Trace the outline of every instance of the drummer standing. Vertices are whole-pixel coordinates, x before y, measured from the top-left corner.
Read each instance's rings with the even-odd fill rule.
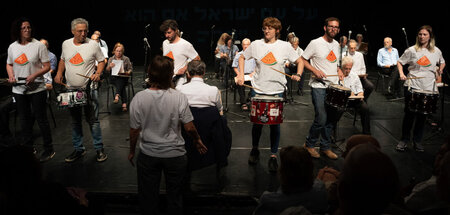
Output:
[[[94,147],[97,153],[97,161],[100,162],[107,160],[107,156],[104,152],[100,124],[98,117],[98,90],[95,84],[100,80],[100,76],[105,66],[104,56],[96,41],[87,38],[88,28],[88,21],[82,18],[76,18],[71,23],[71,29],[74,37],[63,41],[61,59],[58,66],[58,71],[55,77],[55,83],[62,84],[64,70],[67,83],[68,89],[86,89],[86,93],[90,94],[88,103],[84,108],[86,120],[88,122],[93,140]],[[69,108],[72,120],[72,142],[75,150],[65,158],[65,162],[73,162],[86,154],[86,150],[83,144],[82,119],[82,106],[78,106]],[[90,79],[82,77],[79,74],[90,77]],[[95,64],[96,60],[98,63],[97,68]]]
[[[282,98],[286,87],[286,79],[284,75],[274,70],[283,71],[284,63],[287,60],[298,65],[296,74],[292,75],[292,80],[299,81],[303,71],[303,63],[297,53],[288,42],[278,40],[282,26],[280,21],[274,17],[268,17],[263,20],[262,29],[264,33],[264,38],[253,42],[243,53],[239,59],[239,74],[237,78],[238,85],[243,85],[244,81],[245,59],[255,59],[256,64],[255,73],[251,82],[255,88],[252,92],[252,97],[256,95],[268,95]],[[280,124],[270,126],[271,157],[268,164],[270,172],[276,172],[278,168],[277,157],[280,135]],[[261,124],[253,124],[252,131],[252,148],[248,162],[255,165],[259,159],[259,152],[258,147],[263,125]]]
[[[426,116],[421,113],[415,113],[408,109],[408,104],[412,95],[412,90],[420,90],[433,92],[437,93],[435,70],[435,65],[440,64],[438,74],[441,75],[445,66],[445,62],[443,58],[441,50],[435,46],[435,37],[431,26],[425,25],[420,28],[416,38],[416,44],[408,48],[399,59],[397,63],[397,66],[401,80],[407,80],[404,85],[405,101],[404,117],[402,127],[402,137],[396,147],[397,151],[405,151],[410,140],[410,132],[415,119],[415,124],[413,134],[413,142],[415,150],[419,152],[423,152],[424,148],[421,142],[422,141],[423,131]],[[407,63],[409,65],[408,69],[409,71],[408,78],[404,75],[403,68]],[[421,77],[417,79],[411,79],[415,77]]]
[[[315,118],[307,136],[306,139],[305,147],[313,158],[319,158],[320,154],[313,148],[321,135],[320,146],[320,150],[332,159],[337,159],[337,155],[332,151],[330,146],[331,140],[331,133],[332,123],[327,123],[327,113],[325,105],[326,89],[330,84],[337,84],[339,79],[339,78],[343,79],[342,71],[338,67],[338,61],[337,57],[339,53],[339,43],[334,38],[339,32],[340,19],[334,17],[326,18],[323,28],[325,32],[324,35],[311,41],[302,54],[302,59],[306,68],[312,72],[315,77],[311,78],[309,84],[311,88],[311,94],[315,112]]]

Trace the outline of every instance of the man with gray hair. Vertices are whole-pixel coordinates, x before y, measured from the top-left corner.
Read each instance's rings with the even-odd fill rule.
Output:
[[[232,63],[232,67],[237,77],[239,75],[239,71],[238,68],[239,64],[238,60],[241,55],[247,48],[251,43],[250,39],[246,38],[244,39],[243,39],[241,43],[243,50],[237,53]],[[245,59],[244,70],[244,75],[246,75],[251,78],[255,70],[256,62],[255,64],[255,59],[251,58],[252,59]],[[240,99],[241,109],[244,111],[248,110],[247,100],[245,94],[245,88],[244,86],[236,85]],[[248,85],[251,85],[250,80],[246,80],[244,83]]]
[[[384,47],[378,50],[377,59],[377,64],[381,69],[381,73],[390,76],[388,88],[388,93],[392,94],[393,98],[401,97],[401,83],[399,79],[399,73],[396,65],[399,58],[399,54],[397,49],[392,46],[392,40],[389,36],[384,39]]]
[[[177,86],[176,89],[181,92],[187,96],[190,107],[196,107],[201,108],[205,107],[216,106],[221,115],[223,114],[223,109],[220,92],[216,86],[212,86],[204,83],[203,77],[206,70],[206,66],[204,62],[200,60],[194,60],[189,62],[187,66],[187,76],[188,82]]]
[[[104,152],[100,124],[98,117],[99,111],[97,83],[100,81],[100,77],[105,66],[104,57],[96,41],[87,38],[88,30],[88,21],[82,18],[77,18],[72,21],[71,26],[71,30],[74,37],[64,41],[62,45],[62,50],[61,59],[59,62],[57,75],[55,77],[55,82],[62,85],[64,71],[67,83],[66,84],[69,90],[84,90],[88,95],[88,101],[86,105],[69,107],[72,120],[72,142],[75,150],[70,155],[65,158],[65,162],[73,162],[86,154],[86,150],[83,144],[82,119],[82,109],[84,109],[86,120],[88,122],[93,140],[94,147],[97,153],[97,161],[100,162],[107,160],[107,156]],[[96,67],[96,60],[98,64]]]

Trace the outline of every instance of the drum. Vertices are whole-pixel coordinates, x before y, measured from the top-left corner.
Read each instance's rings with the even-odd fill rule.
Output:
[[[408,109],[412,112],[427,114],[436,113],[437,107],[437,103],[439,99],[439,95],[438,92],[429,91],[423,90],[412,90],[411,95],[408,99],[407,104]]]
[[[284,102],[283,98],[274,96],[264,95],[257,95],[251,98],[251,103],[252,101],[250,116],[250,121],[257,124],[266,124],[270,125],[277,124],[281,124],[283,121],[283,102]]]
[[[351,94],[351,90],[350,89],[340,85],[335,84],[331,84],[326,90],[326,96],[325,103],[333,107],[341,109],[345,109],[347,106],[348,101]]]
[[[81,89],[77,89],[73,90],[69,90],[66,92],[60,93],[57,98],[59,108],[69,108],[77,106],[83,106],[87,104],[88,102],[88,97],[86,91]]]

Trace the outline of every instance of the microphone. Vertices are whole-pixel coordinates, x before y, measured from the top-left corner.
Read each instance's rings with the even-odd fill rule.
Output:
[[[366,33],[367,31],[367,29],[365,25],[363,25],[363,27],[365,31]]]
[[[183,31],[181,31],[180,34],[180,39],[182,37],[183,33]]]
[[[291,25],[289,25],[286,30],[288,32],[289,32]]]
[[[148,42],[147,38],[144,38],[143,40],[147,46],[149,48],[150,48],[150,44]]]
[[[349,41],[351,37],[352,31],[350,29],[349,31],[348,34],[349,32],[348,41]]]
[[[295,32],[291,32],[294,37],[296,37]]]
[[[234,29],[232,29],[232,39],[233,41],[236,30]]]
[[[150,28],[150,24],[147,24],[145,27],[146,30],[149,26]]]
[[[402,30],[406,36],[406,33],[405,28],[402,28]]]

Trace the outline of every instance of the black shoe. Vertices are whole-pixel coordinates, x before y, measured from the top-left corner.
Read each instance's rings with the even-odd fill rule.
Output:
[[[402,152],[406,151],[407,149],[407,143],[403,141],[399,141],[399,142],[396,147],[396,150]]]
[[[107,156],[104,152],[103,148],[98,150],[97,151],[97,158],[96,158],[98,162],[102,162],[106,160],[107,158]]]
[[[65,162],[69,163],[73,162],[82,157],[86,154],[86,150],[79,151],[75,150],[70,154],[70,155],[65,158]]]
[[[257,163],[259,160],[259,155],[260,153],[258,149],[252,149],[250,153],[250,155],[248,161],[249,164],[253,165],[257,164]]]
[[[269,173],[270,172],[272,173],[277,172],[278,167],[277,158],[275,157],[270,157],[268,164]]]
[[[53,150],[46,150],[41,154],[40,161],[41,162],[45,162],[50,160],[54,157],[55,153]]]
[[[424,148],[422,144],[420,143],[415,143],[414,141],[414,149],[418,152],[424,152]]]

